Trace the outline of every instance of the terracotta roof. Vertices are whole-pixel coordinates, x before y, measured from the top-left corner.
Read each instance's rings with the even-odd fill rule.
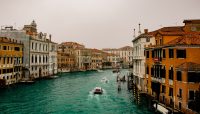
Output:
[[[162,35],[183,35],[185,33],[183,29],[183,26],[172,26],[170,27],[164,27],[160,29],[159,29],[157,33],[160,33]]]
[[[60,44],[69,45],[76,45],[85,46],[76,42],[63,42]]]
[[[183,36],[181,36],[165,44],[168,45],[200,45],[200,35],[198,34],[187,34]]]
[[[200,19],[187,19],[189,20],[184,20],[183,23],[187,23],[200,24]]]
[[[177,70],[186,71],[200,71],[200,64],[199,64],[192,62],[186,62],[184,63],[183,63],[176,67]]]

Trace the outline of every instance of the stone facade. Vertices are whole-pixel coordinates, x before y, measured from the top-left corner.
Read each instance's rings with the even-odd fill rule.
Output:
[[[125,68],[129,68],[130,65],[132,65],[133,49],[133,48],[129,46],[124,46],[126,47],[118,48],[119,49],[113,48],[106,48],[102,50],[102,51],[113,54],[119,55],[122,61],[120,62],[122,62],[122,66],[121,67]]]
[[[136,84],[139,90],[142,91],[146,91],[146,89],[144,85],[146,85],[144,81],[145,75],[145,62],[144,47],[147,45],[154,45],[155,43],[155,38],[153,32],[148,33],[148,31],[146,28],[145,31],[143,34],[141,34],[135,38],[134,38],[132,42],[133,42],[133,72],[134,80],[134,84]]]

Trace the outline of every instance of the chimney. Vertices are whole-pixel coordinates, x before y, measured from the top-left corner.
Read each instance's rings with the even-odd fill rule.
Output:
[[[144,33],[147,34],[148,33],[148,29],[144,29]]]
[[[49,37],[50,43],[51,41],[51,35],[50,33]]]

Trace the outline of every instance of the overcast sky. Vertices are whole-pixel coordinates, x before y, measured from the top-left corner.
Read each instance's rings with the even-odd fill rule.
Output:
[[[142,33],[144,28],[148,28],[150,31],[155,30],[161,27],[166,26],[174,26],[183,25],[183,19],[200,19],[200,0],[0,0],[0,25],[12,25],[16,28],[22,28],[24,24],[30,24],[33,19],[35,20],[38,26],[38,30],[45,33],[52,34],[53,41],[60,43],[66,41],[73,41],[78,42],[85,45],[90,48],[116,48],[121,47],[127,45],[132,45],[131,41],[133,38],[133,29],[136,28],[136,32],[138,32],[138,23],[141,23]]]

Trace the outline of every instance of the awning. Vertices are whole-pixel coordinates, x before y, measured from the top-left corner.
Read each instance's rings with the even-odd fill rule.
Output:
[[[157,110],[156,108],[156,104],[153,105],[156,110],[164,114],[168,114],[169,112],[170,111],[161,105],[157,104]]]

